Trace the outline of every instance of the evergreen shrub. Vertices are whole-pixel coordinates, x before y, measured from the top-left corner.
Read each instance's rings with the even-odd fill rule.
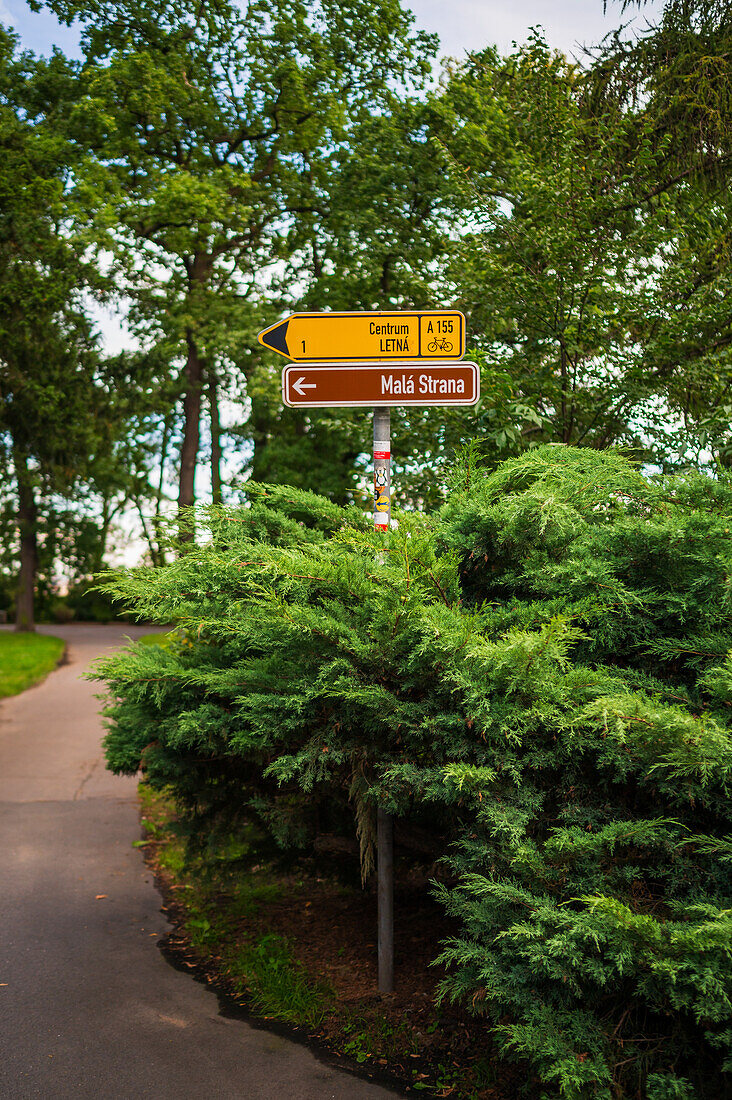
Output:
[[[256,812],[283,845],[305,845],[324,821],[335,829],[350,809],[368,872],[376,803],[430,826],[452,876],[436,890],[460,929],[440,955],[449,970],[441,993],[493,1018],[503,1050],[533,1063],[546,1097],[714,1100],[732,1094],[732,841],[730,819],[732,668],[732,484],[725,477],[649,480],[618,455],[547,445],[486,472],[465,461],[457,468],[447,503],[436,517],[402,513],[394,531],[376,536],[360,512],[287,487],[251,486],[247,506],[207,512],[208,539],[165,568],[132,570],[107,582],[142,618],[177,624],[176,640],[165,648],[135,646],[99,665],[111,693],[106,751],[110,768],[127,774],[143,767],[151,784],[168,787],[202,833]]]

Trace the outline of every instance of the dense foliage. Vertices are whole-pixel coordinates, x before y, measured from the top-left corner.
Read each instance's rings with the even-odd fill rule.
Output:
[[[597,91],[598,76],[551,50],[540,37],[533,37],[507,58],[490,49],[471,54],[455,68],[439,102],[444,118],[439,136],[453,187],[446,198],[464,229],[452,250],[451,275],[470,322],[471,339],[512,382],[513,404],[499,419],[505,429],[520,427],[520,443],[553,441],[598,447],[622,444],[663,464],[704,461],[701,450],[725,457],[729,437],[730,327],[729,185],[712,188],[688,169],[670,174],[669,157],[680,154],[669,131],[661,134],[656,110]],[[521,407],[534,411],[532,422]]]
[[[653,27],[615,34],[577,60],[555,51],[534,32],[506,57],[482,42],[434,79],[435,36],[421,32],[402,0],[258,0],[201,5],[197,0],[32,0],[31,6],[79,28],[80,59],[20,53],[16,37],[0,29],[1,220],[0,389],[13,398],[0,417],[0,525],[9,527],[0,558],[0,608],[30,628],[34,610],[45,614],[69,583],[81,591],[91,572],[131,534],[156,565],[166,556],[159,536],[165,516],[199,498],[219,503],[245,476],[314,490],[340,504],[363,498],[367,460],[350,410],[293,410],[281,405],[281,358],[257,345],[256,332],[290,310],[462,308],[468,317],[469,353],[480,365],[483,395],[477,409],[395,409],[397,489],[402,506],[437,508],[454,449],[476,434],[491,465],[540,443],[627,447],[667,471],[732,462],[730,275],[730,14],[725,0],[666,0]],[[100,354],[91,297],[99,295],[125,319],[128,331],[104,342],[136,345],[107,359]],[[67,518],[62,539],[52,535],[57,516]],[[19,362],[29,381],[18,386]]]
[[[18,628],[32,629],[37,575],[47,582],[64,535],[58,515],[72,510],[82,480],[89,475],[95,458],[108,452],[116,418],[108,389],[114,376],[109,364],[100,363],[87,314],[88,299],[101,289],[102,278],[90,258],[89,240],[81,233],[69,197],[70,181],[82,155],[64,127],[76,90],[74,67],[58,54],[47,62],[17,52],[17,39],[0,26],[0,532],[8,514],[18,534],[18,552],[11,555],[18,572],[16,607]],[[79,555],[89,530],[78,510],[76,529]],[[11,536],[0,555],[0,590],[5,566]]]
[[[343,828],[349,806],[368,872],[374,808],[379,802],[430,830],[450,873],[438,893],[462,929],[443,948],[449,974],[442,991],[491,1016],[507,1056],[517,1052],[536,1066],[547,1097],[717,1098],[730,1093],[732,953],[730,804],[732,670],[730,600],[732,484],[699,476],[650,482],[619,455],[547,445],[487,473],[466,459],[456,471],[447,504],[437,517],[403,513],[385,541],[370,531],[361,513],[286,487],[252,486],[247,506],[208,512],[209,541],[161,570],[132,570],[108,583],[139,615],[177,624],[168,647],[133,647],[98,667],[110,687],[108,764],[119,773],[143,769],[153,785],[169,787],[202,836],[217,823],[229,830],[254,812],[284,845],[308,846],[318,831]]]

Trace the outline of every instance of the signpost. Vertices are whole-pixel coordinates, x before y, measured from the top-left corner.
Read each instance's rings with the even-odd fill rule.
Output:
[[[377,812],[377,931],[378,986],[379,992],[392,992],[394,979],[393,856],[393,840],[394,828],[393,815],[378,805]],[[389,407],[375,407],[373,415],[374,529],[383,532],[388,530],[391,517],[391,432]]]
[[[306,366],[286,366],[282,374],[283,403],[291,407],[315,408],[320,407],[458,406],[475,404],[479,397],[479,373],[476,364],[463,362],[454,363],[446,362],[415,363],[406,361],[398,361],[391,363],[363,362],[353,366],[318,363]]]
[[[389,530],[391,515],[391,452],[390,407],[395,406],[471,406],[479,400],[479,374],[477,365],[461,361],[465,351],[465,318],[459,311],[409,311],[405,312],[294,314],[259,334],[260,343],[292,360],[282,373],[283,402],[292,408],[373,407],[374,528],[383,532]],[[393,992],[393,816],[379,806],[377,813],[378,991]]]
[[[259,334],[259,342],[295,362],[364,361],[425,359],[440,360],[460,360],[465,353],[465,318],[459,311],[417,311],[413,312],[351,313],[302,313],[294,314]]]

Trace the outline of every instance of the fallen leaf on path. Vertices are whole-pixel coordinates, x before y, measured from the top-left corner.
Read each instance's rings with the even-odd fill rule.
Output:
[[[108,894],[99,894],[95,896],[95,900],[99,900],[108,898]]]

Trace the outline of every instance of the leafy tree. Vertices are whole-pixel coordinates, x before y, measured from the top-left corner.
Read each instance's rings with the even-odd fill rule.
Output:
[[[551,440],[600,447],[619,442],[653,454],[660,463],[710,439],[728,401],[731,330],[726,302],[730,292],[728,196],[700,190],[690,177],[663,186],[674,133],[659,134],[656,117],[630,103],[605,101],[599,110],[591,77],[534,37],[512,57],[501,59],[489,49],[454,67],[442,101],[446,119],[443,143],[456,186],[455,205],[465,230],[455,252],[453,277],[459,284],[478,343],[511,376],[518,396],[540,416],[540,422],[527,425],[527,441]]]
[[[446,308],[454,306],[458,290],[447,269],[456,234],[449,182],[435,137],[447,126],[441,96],[432,93],[426,97],[403,98],[392,95],[387,110],[359,121],[318,183],[313,211],[299,217],[294,229],[297,247],[282,275],[281,309],[317,310]],[[509,373],[479,353],[483,397],[480,409],[392,409],[394,495],[403,505],[437,507],[444,498],[444,468],[453,461],[455,450],[481,429],[484,450],[498,459],[522,444],[522,430],[541,424],[541,417],[522,400]],[[370,441],[368,414],[343,410],[308,412],[281,409],[271,360],[264,356],[259,377],[263,398],[256,404],[263,445],[256,449],[252,472],[256,479],[283,482],[313,489],[339,500],[338,485],[349,489],[349,500],[363,493]],[[471,358],[477,349],[469,331]]]
[[[669,295],[681,317],[672,336],[651,367],[660,371],[670,408],[717,458],[728,465],[730,460],[732,409],[728,310],[730,259],[730,183],[732,179],[732,14],[725,0],[668,0],[659,18],[630,41],[619,30],[596,50],[585,80],[590,108],[596,114],[620,109],[637,115],[659,154],[654,177],[636,187],[635,202],[639,210],[651,209],[662,196],[689,195],[678,247],[682,263]]]
[[[151,784],[170,787],[204,843],[207,830],[257,815],[283,845],[307,846],[318,829],[346,828],[350,809],[368,873],[376,804],[423,824],[454,873],[454,884],[438,891],[459,929],[442,954],[451,971],[442,991],[491,1016],[507,1057],[517,1053],[534,1063],[547,1097],[715,1100],[729,1093],[732,931],[730,924],[730,629],[728,580],[732,485],[701,476],[650,481],[614,453],[546,445],[487,473],[465,458],[440,517],[403,513],[385,540],[370,531],[361,513],[288,487],[252,487],[248,507],[208,511],[209,542],[164,569],[129,571],[108,584],[139,615],[178,624],[168,648],[133,647],[98,667],[111,692],[106,754],[112,770],[133,773],[142,765]]]
[[[158,564],[165,559],[161,544],[162,528],[173,507],[176,475],[175,449],[181,434],[180,418],[176,414],[177,382],[170,378],[168,359],[157,348],[152,352],[143,351],[125,352],[111,358],[106,366],[116,381],[115,404],[118,426],[112,447],[103,462],[97,461],[93,467],[89,507],[93,514],[96,510],[101,535],[108,530],[115,517],[119,517],[123,527],[133,530],[132,517],[136,518],[152,564]],[[101,538],[94,573],[102,569],[106,540]]]
[[[423,100],[386,88],[382,108],[378,113],[365,112],[358,116],[329,162],[312,166],[307,184],[311,192],[310,207],[302,210],[292,228],[292,252],[275,289],[279,299],[272,307],[287,311],[410,309],[431,306],[436,273],[444,247],[441,198],[445,177],[432,152],[429,135],[431,109]],[[258,375],[262,393],[254,404],[258,432],[251,471],[254,479],[298,485],[341,500],[364,494],[364,453],[370,450],[370,425],[366,411],[320,410],[315,414],[280,408],[278,360],[264,353]],[[394,485],[403,500],[418,489],[409,463],[416,448],[423,454],[434,447],[435,431],[430,436],[429,421],[416,410],[392,410],[398,467]],[[409,430],[415,419],[424,431]]]
[[[357,130],[328,179],[330,202],[324,202],[325,216],[314,228],[312,282],[304,307],[316,309],[380,309],[451,308],[456,305],[457,285],[448,268],[455,238],[449,180],[435,138],[444,128],[444,111],[438,94],[431,92],[427,97],[392,103],[388,113],[367,119]],[[393,492],[402,505],[429,508],[438,507],[444,499],[444,470],[454,459],[455,451],[481,430],[484,448],[497,458],[512,448],[514,425],[539,420],[531,410],[515,401],[510,378],[480,354],[482,408],[396,408],[392,410],[393,460]],[[361,440],[361,450],[370,450],[363,414],[341,416],[340,421]],[[473,331],[468,331],[470,357],[476,351]]]
[[[203,392],[207,389],[211,401],[214,455],[218,455],[218,389],[226,369],[234,364],[246,377],[253,410],[255,453],[263,435],[258,426],[258,356],[249,353],[262,322],[261,301],[278,262],[288,254],[296,220],[307,216],[315,201],[313,179],[320,181],[354,117],[380,110],[388,87],[423,78],[432,49],[429,37],[410,32],[411,16],[394,0],[256,0],[243,10],[235,3],[200,4],[197,0],[171,0],[162,5],[144,0],[49,0],[47,6],[65,21],[79,20],[83,30],[85,98],[80,109],[100,153],[97,171],[86,175],[89,203],[123,274],[125,291],[133,298],[132,319],[135,330],[149,342],[162,342],[174,361],[184,361],[179,380],[184,413],[178,501],[182,507],[193,502]]]
[[[732,120],[730,90],[732,83],[732,14],[726,0],[667,0],[658,19],[650,21],[646,29],[628,40],[621,28],[595,49],[588,75],[597,111],[619,103],[639,112],[652,121],[658,146],[665,145],[665,156],[655,189],[668,190],[682,179],[697,178],[715,190],[727,186],[732,168]],[[632,7],[644,8],[646,0],[622,0],[619,6],[622,13]],[[648,196],[639,193],[639,202]]]
[[[69,177],[79,162],[79,149],[69,138],[64,124],[76,86],[74,70],[58,52],[47,61],[16,53],[14,35],[0,29],[0,389],[0,450],[4,468],[14,479],[13,507],[20,538],[20,567],[16,607],[16,626],[21,630],[33,629],[35,584],[39,558],[39,523],[46,510],[46,543],[54,537],[50,520],[55,494],[69,492],[110,440],[112,415],[110,401],[103,388],[95,345],[82,302],[82,290],[98,284],[98,275],[86,258],[86,242],[72,231],[68,200]]]

